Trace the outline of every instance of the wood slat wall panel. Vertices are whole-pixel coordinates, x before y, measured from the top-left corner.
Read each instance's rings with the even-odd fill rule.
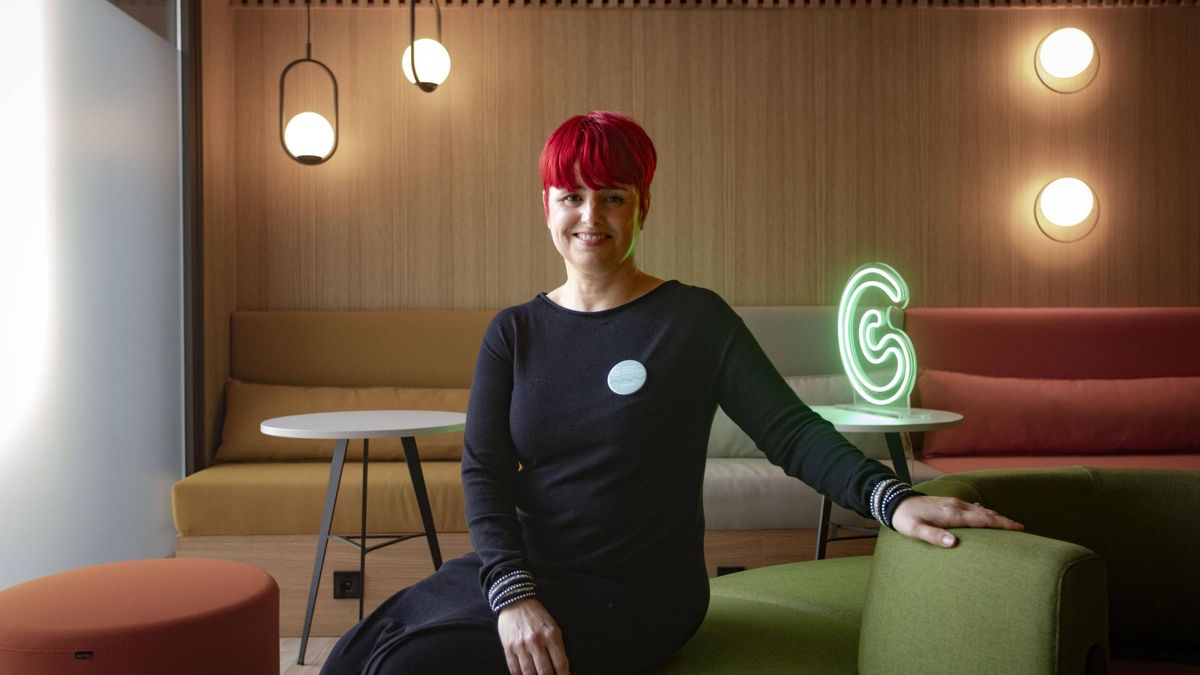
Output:
[[[618,109],[642,121],[660,148],[660,166],[640,263],[655,274],[713,288],[735,305],[834,303],[849,271],[866,260],[883,259],[901,269],[919,306],[1200,305],[1200,134],[1195,124],[1200,76],[1200,13],[1192,8],[1088,8],[970,12],[734,12],[444,11],[445,41],[455,60],[451,79],[433,95],[422,94],[402,79],[398,63],[408,36],[407,13],[390,8],[314,8],[314,53],[337,73],[342,93],[342,140],[336,156],[322,167],[304,167],[286,158],[277,141],[276,87],[282,66],[303,53],[304,11],[241,9],[218,2],[205,6],[206,28],[216,15],[229,25],[225,41],[206,30],[205,177],[206,403],[217,405],[227,362],[227,316],[230,309],[492,308],[517,303],[561,282],[564,272],[544,230],[535,158],[547,133],[566,116],[591,109]],[[1069,246],[1044,238],[1032,220],[1032,199],[1043,184],[1066,173],[1086,179],[1100,196],[1101,220],[1092,235]],[[1063,96],[1041,86],[1030,64],[1039,38],[1061,25],[1076,25],[1091,32],[1102,54],[1099,75],[1083,92]],[[432,11],[418,8],[419,31],[432,29]]]
[[[197,454],[209,459],[216,450],[218,424],[222,416],[223,389],[229,370],[229,315],[236,307],[237,250],[238,246],[237,189],[238,170],[235,149],[239,134],[235,122],[236,100],[234,94],[236,45],[234,37],[234,10],[221,3],[205,3],[201,16],[202,68],[200,92],[202,109],[201,132],[201,226],[202,233],[201,260],[203,323],[200,341],[204,362],[198,375],[203,378],[202,423],[203,446]]]
[[[1118,6],[1141,7],[1195,6],[1198,0],[440,0],[442,6],[480,8],[593,9],[668,9],[685,10],[708,9],[829,9],[881,9],[915,7],[924,8],[998,8],[1113,7]],[[312,6],[330,8],[408,8],[406,0],[311,0]],[[305,5],[306,0],[228,0],[233,4],[243,8],[266,9],[287,9]],[[417,5],[423,7],[431,6],[434,0],[413,0]]]

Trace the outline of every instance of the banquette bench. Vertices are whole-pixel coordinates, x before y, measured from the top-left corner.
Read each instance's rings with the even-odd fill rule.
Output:
[[[1200,470],[1200,308],[1145,308],[1141,309],[909,309],[904,316],[921,368],[914,404],[964,413],[963,427],[918,438],[914,481],[974,468],[1078,465]],[[220,447],[209,467],[178,482],[173,491],[178,556],[214,557],[257,564],[275,576],[281,591],[281,635],[299,634],[327,477],[331,443],[270,438],[259,433],[259,422],[270,417],[323,410],[401,408],[465,410],[474,358],[492,311],[409,310],[389,312],[237,312],[231,319],[231,368]],[[720,567],[759,567],[811,558],[812,537],[797,530],[816,527],[817,495],[772,465],[719,410],[713,422],[705,481],[706,557],[711,575]],[[814,405],[850,401],[851,393],[836,349],[836,307],[738,308],[751,331],[803,400]],[[417,440],[444,556],[452,557],[469,551],[459,473],[461,434]],[[419,531],[420,522],[399,443],[373,442],[368,511],[373,532]],[[371,555],[366,582],[368,608],[433,570],[424,546],[398,545]],[[339,635],[355,621],[357,602],[329,598],[333,570],[358,568],[357,552],[334,543],[327,560],[312,634]],[[344,472],[333,531],[355,532],[360,515],[360,470],[351,463]],[[850,438],[873,457],[887,456],[879,436],[861,435]],[[853,514],[835,511],[834,522],[862,524]]]
[[[260,565],[280,583],[282,635],[299,635],[328,476],[332,442],[275,438],[259,433],[263,419],[307,412],[360,409],[437,409],[465,411],[475,357],[493,311],[407,310],[347,312],[237,312],[231,318],[231,362],[220,445],[209,466],[179,481],[172,490],[178,555],[221,558]],[[772,464],[720,410],[711,430],[704,490],[707,563],[712,576],[721,568],[748,568],[812,558],[819,495]],[[846,402],[853,398],[836,347],[836,307],[764,307],[737,309],[766,352],[800,397],[812,405]],[[417,439],[442,552],[447,559],[470,551],[460,479],[461,433]],[[368,496],[369,531],[378,533],[421,531],[421,522],[398,439],[372,441]],[[369,556],[365,582],[367,608],[433,571],[426,547],[417,542],[383,549]],[[357,618],[357,601],[330,598],[333,571],[358,569],[357,551],[333,542],[329,548],[312,635],[340,635]],[[361,508],[361,443],[352,441],[335,512],[333,532],[357,533]],[[880,435],[851,435],[850,439],[871,456],[887,458],[886,444]],[[843,524],[870,525],[856,515],[836,508],[832,520]],[[917,481],[937,474],[920,463],[912,468]]]

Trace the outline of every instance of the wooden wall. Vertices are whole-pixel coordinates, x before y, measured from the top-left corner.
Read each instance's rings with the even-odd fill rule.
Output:
[[[204,10],[225,28],[203,39],[206,68],[205,144],[223,148],[206,189],[206,289],[213,294],[207,334],[216,374],[228,309],[357,309],[506,306],[558,285],[565,275],[543,227],[536,159],[545,136],[565,117],[592,109],[620,110],[642,122],[658,146],[661,161],[639,265],[655,275],[710,287],[736,305],[835,304],[846,276],[863,261],[888,261],[905,276],[918,306],[1200,305],[1200,56],[1200,8],[1186,7],[665,9],[447,8],[443,39],[454,60],[450,79],[435,94],[424,94],[405,81],[398,65],[409,35],[407,6],[313,8],[313,53],[336,73],[341,90],[341,144],[327,164],[307,168],[286,157],[278,142],[277,78],[286,63],[304,54],[303,6],[241,8],[216,0]],[[1100,49],[1100,71],[1089,88],[1069,96],[1047,90],[1033,72],[1033,48],[1051,30],[1069,24],[1088,30]],[[1100,221],[1092,235],[1071,245],[1050,241],[1035,225],[1032,202],[1042,185],[1063,174],[1083,178],[1099,195]],[[433,31],[431,11],[418,9],[418,36]],[[208,106],[209,89],[228,97]]]

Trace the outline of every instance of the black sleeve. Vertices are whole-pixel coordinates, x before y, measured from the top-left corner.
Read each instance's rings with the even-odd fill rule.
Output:
[[[833,426],[803,403],[774,367],[739,316],[729,308],[727,339],[720,364],[719,404],[732,420],[737,423],[768,457],[788,474],[802,480],[840,505],[869,518],[876,517],[871,512],[872,491],[884,481],[895,478],[895,474],[887,466],[867,457],[835,430]],[[886,524],[900,499],[896,499],[886,515]]]
[[[513,386],[513,353],[500,328],[506,313],[500,313],[488,328],[479,353],[469,399],[462,464],[462,480],[466,503],[466,512],[471,542],[482,562],[481,583],[485,592],[491,591],[498,579],[530,570],[516,508],[518,462],[509,427],[509,418]]]

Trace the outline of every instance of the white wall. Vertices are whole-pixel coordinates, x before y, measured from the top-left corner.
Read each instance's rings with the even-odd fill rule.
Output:
[[[179,55],[175,47],[106,2],[94,0],[5,3],[0,28],[0,153],[0,442],[0,588],[54,572],[99,562],[170,555],[174,549],[169,487],[183,474],[182,258],[179,127]]]

